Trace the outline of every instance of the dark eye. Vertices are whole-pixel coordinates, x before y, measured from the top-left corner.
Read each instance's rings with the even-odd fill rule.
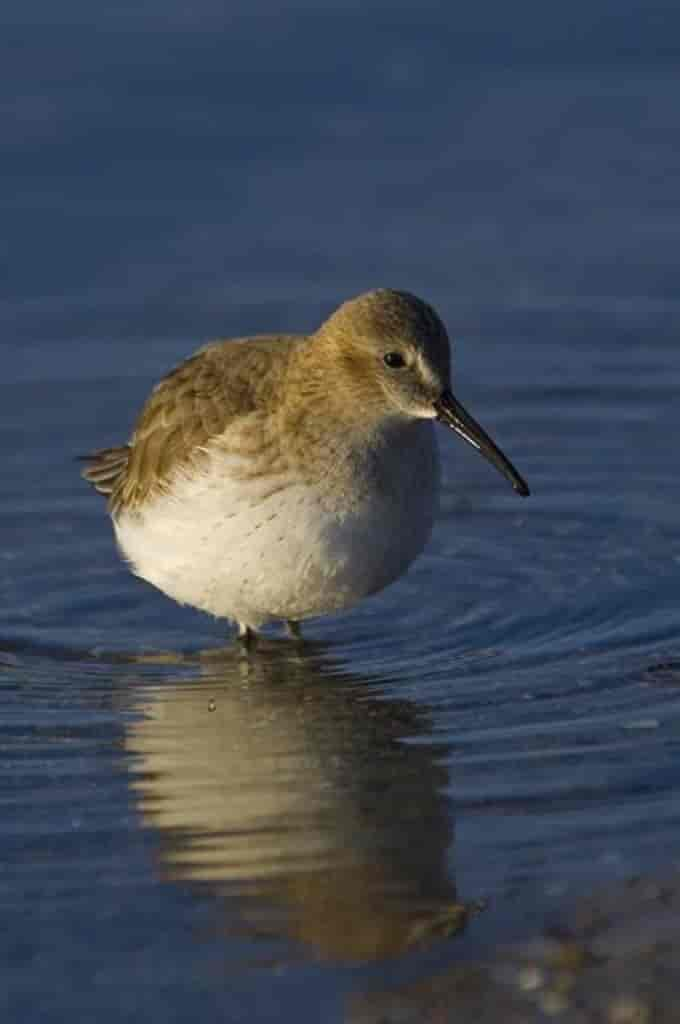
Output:
[[[384,362],[389,368],[394,369],[404,368],[405,364],[405,359],[401,353],[395,351],[389,352],[384,355]]]

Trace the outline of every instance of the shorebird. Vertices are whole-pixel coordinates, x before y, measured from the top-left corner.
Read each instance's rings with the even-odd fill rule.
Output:
[[[132,571],[177,601],[236,622],[241,640],[248,646],[263,623],[282,619],[295,636],[303,619],[345,610],[399,578],[427,544],[436,514],[441,481],[434,422],[448,426],[483,455],[508,479],[517,493],[526,497],[530,489],[514,467],[451,391],[449,338],[441,320],[429,305],[407,292],[379,289],[345,302],[311,335],[262,336],[217,341],[202,348],[161,380],[144,405],[129,443],[88,454],[84,477],[106,496],[117,542]]]

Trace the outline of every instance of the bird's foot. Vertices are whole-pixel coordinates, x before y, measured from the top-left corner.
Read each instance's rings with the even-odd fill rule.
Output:
[[[257,633],[250,627],[242,623],[238,623],[238,632],[237,641],[239,645],[244,653],[249,653],[253,651],[257,644]]]
[[[295,620],[286,620],[286,628],[289,637],[297,641],[302,641],[303,639],[300,623]]]

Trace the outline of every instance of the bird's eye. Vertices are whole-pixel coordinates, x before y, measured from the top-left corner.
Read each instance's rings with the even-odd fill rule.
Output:
[[[404,357],[400,352],[393,351],[385,354],[384,357],[384,362],[389,368],[394,369],[402,368],[406,365]]]

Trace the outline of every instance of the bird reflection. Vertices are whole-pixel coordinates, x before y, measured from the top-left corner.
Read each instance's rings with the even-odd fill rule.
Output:
[[[453,835],[449,804],[442,791],[448,776],[438,761],[445,749],[430,742],[427,712],[410,702],[379,697],[380,680],[350,675],[316,648],[302,648],[283,641],[262,645],[251,659],[232,649],[181,665],[160,685],[141,687],[145,717],[129,726],[125,746],[135,757],[134,791],[144,819],[161,832],[161,875],[166,880],[208,884],[238,906],[238,931],[284,937],[306,944],[319,957],[356,961],[389,956],[463,929],[467,910],[458,901],[446,858]]]

